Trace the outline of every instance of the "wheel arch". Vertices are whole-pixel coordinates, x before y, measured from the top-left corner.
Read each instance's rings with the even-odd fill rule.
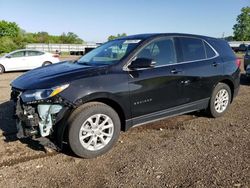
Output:
[[[3,72],[7,71],[6,70],[5,66],[4,65],[0,63],[0,66],[4,67],[3,68]]]
[[[233,81],[229,79],[223,79],[221,80],[217,83],[223,83],[229,86],[229,87],[231,91],[231,97],[232,95],[231,99],[231,103],[232,103],[234,94],[234,90],[235,90]]]
[[[114,109],[117,113],[120,119],[121,123],[121,130],[124,131],[125,131],[125,122],[126,124],[125,118],[125,114],[123,109],[119,103],[112,99],[108,98],[96,98],[94,99],[86,102],[84,103],[93,102],[100,102],[105,104],[109,106]]]
[[[54,64],[50,61],[47,60],[43,62],[42,65],[43,66],[47,65],[45,64],[47,63],[51,65],[52,64]]]
[[[69,109],[66,114],[64,114],[65,117],[60,120],[55,126],[56,126],[56,130],[55,135],[56,133],[56,138],[55,140],[59,148],[62,149],[63,147],[63,141],[69,142],[68,141],[67,133],[68,129],[68,125],[67,121],[70,116],[73,112],[75,110],[79,107],[87,103],[92,102],[100,102],[109,106],[114,109],[117,113],[120,119],[121,123],[121,131],[125,131],[126,129],[126,120],[124,111],[121,105],[116,101],[112,99],[104,97],[101,97],[97,98],[90,98],[92,99],[82,101],[82,103],[78,103],[76,107],[77,108]]]

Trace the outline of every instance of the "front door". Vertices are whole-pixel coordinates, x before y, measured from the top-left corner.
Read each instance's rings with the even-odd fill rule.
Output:
[[[25,54],[25,51],[16,51],[18,52],[14,52],[10,54],[6,57],[5,58],[6,64],[8,68],[8,70],[26,70],[28,67]]]
[[[128,71],[129,76],[130,98],[130,104],[133,118],[145,115],[149,115],[153,113],[157,113],[172,107],[178,106],[182,103],[180,99],[180,88],[181,74],[175,67],[177,62],[176,57],[174,43],[172,38],[160,38],[162,39],[157,39],[148,44],[140,50],[140,51],[136,56],[136,58],[141,58],[152,59],[156,63],[153,68],[140,69]]]

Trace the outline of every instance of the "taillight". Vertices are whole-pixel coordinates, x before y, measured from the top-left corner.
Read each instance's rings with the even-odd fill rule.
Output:
[[[239,67],[240,69],[241,63],[241,59],[239,58],[237,58],[235,62],[238,68]]]
[[[59,54],[53,54],[53,57],[58,58],[59,56]]]

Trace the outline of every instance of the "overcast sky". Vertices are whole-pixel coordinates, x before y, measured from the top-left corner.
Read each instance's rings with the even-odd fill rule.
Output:
[[[43,0],[39,1],[33,0],[0,0],[0,19],[10,21],[16,22],[20,27],[29,32],[47,31],[51,34],[59,35],[63,32],[74,32],[84,40],[89,41],[102,42],[106,40],[109,35],[126,32],[128,34],[168,32],[189,33],[213,36],[214,37],[221,37],[224,32],[225,36],[232,35],[233,31],[232,28],[236,21],[236,17],[240,12],[241,8],[245,6],[250,6],[250,0],[159,0],[70,0]]]

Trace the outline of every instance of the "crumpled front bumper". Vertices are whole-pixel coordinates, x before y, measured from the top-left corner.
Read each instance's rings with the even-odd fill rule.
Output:
[[[12,90],[11,97],[15,104],[14,107],[14,111],[15,113],[14,118],[16,119],[17,131],[18,129],[17,137],[20,138],[35,136],[36,137],[45,137],[51,135],[53,132],[54,125],[63,117],[63,113],[65,113],[65,109],[68,108],[68,104],[62,100],[53,99],[42,101],[28,103],[30,104],[22,102],[21,96],[20,98],[21,93],[20,91]]]
[[[29,137],[29,136],[38,135],[38,132],[39,118],[37,113],[35,113],[35,108],[34,108],[30,106],[23,106],[20,101],[20,99],[19,98],[15,104],[14,109],[15,114],[14,117],[16,120],[16,124],[18,132],[17,135],[18,138]]]

